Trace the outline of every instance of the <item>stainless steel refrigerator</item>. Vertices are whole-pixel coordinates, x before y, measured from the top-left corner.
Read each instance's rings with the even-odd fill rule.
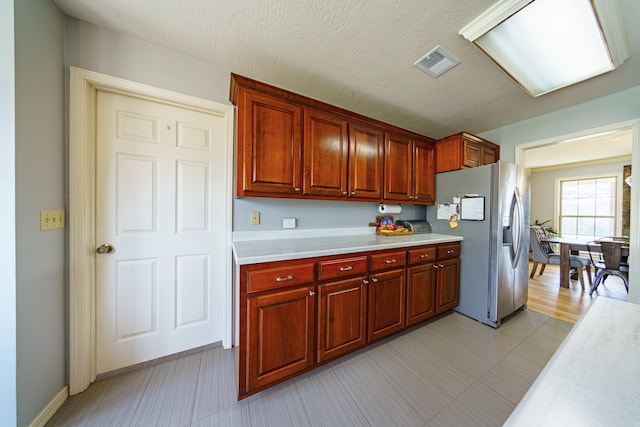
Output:
[[[433,233],[457,235],[464,237],[461,244],[460,303],[454,310],[493,327],[499,327],[503,319],[526,305],[528,293],[528,270],[530,203],[529,170],[509,162],[500,161],[491,165],[436,174],[436,205],[427,207],[427,219],[431,224]],[[473,200],[463,198],[456,228],[451,228],[449,216],[443,217],[455,207],[454,198],[471,195]],[[442,218],[438,218],[438,207]]]

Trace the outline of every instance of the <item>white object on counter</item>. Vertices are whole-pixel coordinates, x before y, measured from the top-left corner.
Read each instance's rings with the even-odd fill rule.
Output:
[[[402,208],[401,205],[393,204],[379,204],[378,211],[382,214],[398,214],[402,212]]]
[[[505,426],[625,426],[638,425],[640,421],[640,305],[599,296],[592,304],[574,327],[506,422]]]

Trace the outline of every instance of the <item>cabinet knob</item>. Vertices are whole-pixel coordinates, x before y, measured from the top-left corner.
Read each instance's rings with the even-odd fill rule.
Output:
[[[445,266],[442,264],[439,265],[440,268],[444,268]]]
[[[297,187],[293,189],[297,192],[300,192],[300,188]]]
[[[346,195],[348,195],[348,193],[349,192],[345,191],[341,194]]]
[[[288,281],[293,279],[293,276],[291,275],[287,275],[289,276],[281,277],[277,277],[276,280],[278,282]]]
[[[369,283],[370,282],[366,279],[363,279],[362,281],[364,285],[368,285]]]
[[[437,269],[439,266],[436,264],[434,264],[433,267],[435,269]]]
[[[352,190],[351,195],[355,195],[356,193],[357,192],[353,191]]]
[[[310,291],[309,294],[311,296],[315,296],[315,291]]]
[[[378,282],[378,279],[374,277],[371,277],[371,281],[375,283]]]

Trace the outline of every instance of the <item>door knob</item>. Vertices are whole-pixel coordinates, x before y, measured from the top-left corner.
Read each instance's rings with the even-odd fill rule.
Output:
[[[99,254],[107,254],[115,252],[115,248],[110,244],[103,244],[97,248],[96,251]]]

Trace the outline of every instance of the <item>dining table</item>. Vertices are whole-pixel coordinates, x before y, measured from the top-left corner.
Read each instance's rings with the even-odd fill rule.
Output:
[[[576,254],[580,251],[588,251],[587,243],[594,240],[583,240],[557,236],[559,237],[549,237],[543,240],[550,243],[554,243],[559,245],[560,263],[560,287],[569,288],[570,284],[570,260],[569,255],[572,253]],[[592,252],[600,252],[600,247],[597,243],[588,245]],[[628,256],[629,252],[629,245],[622,245],[622,256]]]

